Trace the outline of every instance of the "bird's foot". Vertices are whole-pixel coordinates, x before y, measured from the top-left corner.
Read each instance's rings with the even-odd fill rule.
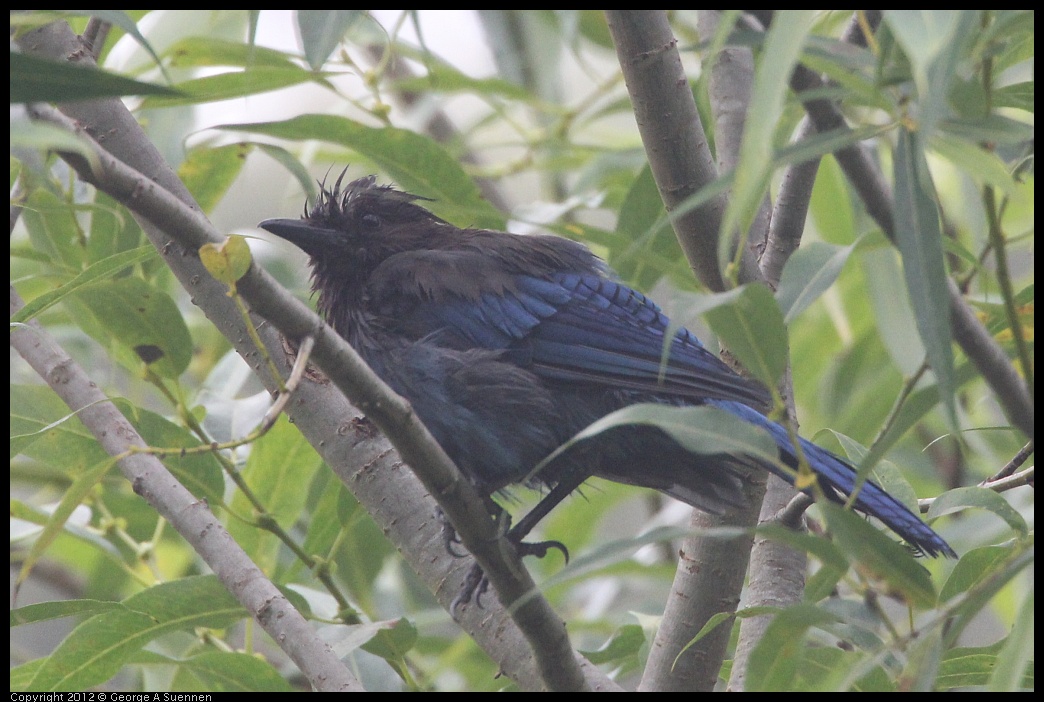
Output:
[[[474,600],[479,609],[483,609],[481,597],[488,590],[489,582],[481,566],[475,563],[469,570],[462,583],[460,589],[450,605],[450,612],[452,617],[456,618],[460,607],[469,603]]]
[[[462,545],[454,527],[444,512],[440,507],[436,507],[436,518],[441,524],[442,535],[445,549],[452,556],[456,558],[462,558],[468,555],[466,552],[459,552],[454,549],[454,545]]]
[[[479,564],[475,563],[464,578],[460,590],[452,602],[450,612],[455,618],[460,607],[474,601],[479,609],[484,609],[480,598],[489,590],[489,581],[485,573]],[[545,557],[551,549],[555,549],[561,552],[567,564],[569,560],[569,553],[567,547],[561,542],[554,540],[549,540],[538,542],[521,542],[513,543],[519,558],[528,556]],[[450,543],[459,543],[454,534],[453,541],[447,540],[447,549],[452,555],[457,556],[449,547]],[[511,537],[510,532],[506,536],[510,541]]]
[[[569,561],[569,552],[566,546],[562,542],[555,540],[548,540],[537,542],[516,542],[515,547],[519,557],[534,556],[540,558],[544,558],[552,548],[561,551],[567,565]],[[512,538],[509,532],[508,539]]]

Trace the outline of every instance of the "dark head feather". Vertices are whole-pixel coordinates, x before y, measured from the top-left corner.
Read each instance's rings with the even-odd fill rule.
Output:
[[[320,191],[311,209],[305,205],[303,218],[315,225],[347,232],[361,232],[382,228],[386,229],[411,223],[444,221],[414,202],[421,200],[431,201],[431,199],[398,190],[389,185],[377,185],[375,175],[365,176],[342,186],[347,167],[338,177],[332,188],[326,187],[326,178],[319,183]]]

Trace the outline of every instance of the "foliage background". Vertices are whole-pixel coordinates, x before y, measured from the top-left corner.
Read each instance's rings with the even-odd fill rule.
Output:
[[[256,221],[295,214],[327,171],[349,163],[352,177],[372,173],[434,200],[432,210],[459,225],[551,231],[589,243],[634,287],[649,292],[677,319],[710,341],[715,333],[696,314],[710,303],[677,246],[644,154],[604,17],[594,11],[433,13],[158,11],[115,16],[98,64],[115,74],[178,88],[182,95],[127,98],[148,134],[221,232],[246,234],[257,262],[307,299],[306,263],[298,253],[257,233]],[[851,20],[851,12],[817,13],[804,61],[838,83],[824,95],[840,100],[851,126],[868,129],[885,174],[911,121],[939,120],[924,148],[942,217],[948,275],[968,291],[984,323],[1014,359],[1019,337],[1033,350],[1033,14],[1019,11],[887,16],[878,44],[847,56],[831,42]],[[139,250],[135,263],[66,293],[37,317],[156,446],[195,445],[195,422],[218,442],[248,435],[269,404],[268,396],[222,334],[197,309],[160,260],[138,249],[147,242],[123,205],[83,184],[44,148],[55,144],[12,111],[12,202],[24,208],[12,235],[11,282],[27,302],[66,285],[93,265]],[[886,426],[907,422],[881,468],[891,490],[925,497],[977,483],[1000,470],[1027,441],[1007,420],[977,372],[957,354],[952,419],[944,401],[917,405],[934,386],[897,251],[886,242],[831,156],[819,167],[796,271],[838,277],[787,320],[787,339],[763,339],[765,346],[790,347],[793,392],[803,433],[840,452],[876,444]],[[305,551],[328,562],[338,588],[367,623],[382,623],[391,641],[357,648],[379,626],[336,623],[340,605],[281,541],[250,523],[257,510],[205,454],[166,462],[206,497],[237,541],[275,583],[290,587],[368,689],[500,689],[515,683],[494,677],[499,665],[467,637],[397,555],[393,545],[289,423],[282,419],[268,435],[228,453],[267,511]],[[51,604],[12,615],[12,689],[40,689],[39,667],[80,640],[97,646],[106,634],[83,631],[115,602],[146,596],[161,583],[181,585],[186,603],[220,601],[197,556],[106,464],[105,454],[22,362],[12,359],[12,572],[20,585],[17,607],[39,597]],[[943,600],[911,617],[932,655],[909,636],[906,609],[889,604],[881,584],[857,570],[808,599],[838,618],[813,630],[780,617],[764,651],[785,651],[792,661],[787,670],[755,671],[756,684],[779,689],[868,689],[1032,686],[1032,490],[1023,486],[996,502],[978,493],[951,499],[970,508],[934,524],[963,557],[962,562],[924,561]],[[626,687],[637,681],[676,566],[671,538],[641,536],[657,526],[683,527],[688,510],[655,494],[599,481],[544,520],[541,536],[566,541],[575,558],[566,569],[556,557],[527,563],[581,650]],[[174,632],[157,631],[115,664],[66,681],[115,689],[281,689],[308,684],[250,620],[213,608]],[[704,64],[713,50],[700,40],[695,13],[677,12],[670,19],[706,126],[715,124]],[[788,91],[769,132],[771,193],[778,190],[787,145],[804,111]],[[146,368],[132,348],[154,342],[168,351],[169,366]],[[973,619],[958,641],[944,636],[946,615]],[[157,301],[143,316],[124,303],[141,294]],[[519,490],[512,508],[518,514],[537,497]],[[1007,285],[1021,328],[1014,329],[1004,304]],[[965,591],[975,607],[957,611],[952,598]],[[49,76],[31,71],[23,83],[40,88]],[[760,52],[769,50],[746,33],[735,38]],[[53,516],[64,493],[71,514]],[[855,641],[855,653],[837,648],[837,640]],[[12,16],[13,28],[42,19]],[[990,575],[997,586],[975,590]],[[779,643],[802,641],[799,653]]]

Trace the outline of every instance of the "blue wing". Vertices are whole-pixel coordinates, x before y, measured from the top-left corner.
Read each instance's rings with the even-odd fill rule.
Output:
[[[602,275],[597,269],[579,273],[558,271],[539,276],[510,272],[481,251],[412,251],[394,257],[374,273],[372,299],[380,305],[380,322],[416,339],[432,336],[450,347],[503,350],[510,360],[543,378],[621,388],[702,402],[708,399],[733,400],[761,406],[768,401],[764,389],[734,372],[685,328],[673,328],[658,306],[643,295]]]

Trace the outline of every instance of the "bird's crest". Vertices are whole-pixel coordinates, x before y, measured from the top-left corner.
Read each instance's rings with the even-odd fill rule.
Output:
[[[421,200],[430,201],[432,199],[399,190],[390,185],[377,185],[376,176],[370,175],[362,177],[342,185],[348,166],[341,173],[331,188],[326,185],[327,177],[318,183],[320,188],[319,193],[310,210],[306,201],[303,215],[305,219],[316,221],[335,222],[344,219],[360,208],[364,211],[372,209],[393,210],[419,210],[431,217],[428,211],[414,205],[415,201]]]

